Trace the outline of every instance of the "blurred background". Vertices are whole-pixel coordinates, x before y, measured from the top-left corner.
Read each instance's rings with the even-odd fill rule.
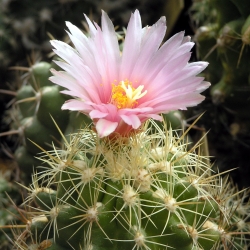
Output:
[[[16,204],[20,203],[22,199],[14,181],[27,183],[36,163],[33,158],[37,152],[33,152],[25,138],[27,131],[22,129],[24,117],[32,116],[38,123],[39,119],[39,104],[35,103],[32,115],[26,112],[38,93],[43,93],[44,86],[37,86],[38,77],[49,77],[49,69],[53,67],[51,49],[49,42],[51,38],[67,41],[65,21],[69,21],[86,31],[86,25],[83,14],[87,14],[90,18],[100,23],[101,10],[106,11],[119,31],[127,25],[131,12],[138,8],[141,14],[143,26],[153,24],[162,16],[166,16],[168,28],[165,40],[179,31],[185,30],[185,34],[191,36],[196,45],[193,50],[191,61],[203,60],[209,62],[208,69],[201,74],[213,85],[205,92],[206,100],[198,106],[187,111],[170,114],[166,119],[171,122],[174,128],[186,128],[201,114],[205,112],[190,132],[190,137],[194,143],[203,135],[208,132],[204,145],[204,154],[209,153],[215,170],[221,172],[236,169],[229,174],[234,182],[241,188],[250,187],[250,46],[250,0],[244,0],[109,0],[45,0],[41,1],[27,0],[0,0],[0,201],[0,225],[8,224],[13,217],[5,215],[5,207],[12,206],[4,191],[9,193]],[[5,238],[0,239],[0,249],[11,249]],[[72,118],[66,115],[62,123],[70,122]],[[33,134],[40,133],[37,129]],[[35,123],[34,127],[40,127]],[[33,160],[27,160],[30,156]],[[58,113],[58,109],[53,112]]]

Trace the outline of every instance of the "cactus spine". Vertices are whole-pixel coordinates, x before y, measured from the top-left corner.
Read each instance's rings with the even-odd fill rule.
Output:
[[[192,7],[191,17],[194,22],[196,27],[195,36],[198,57],[209,62],[209,66],[204,73],[206,78],[211,82],[210,95],[204,107],[210,115],[208,119],[203,123],[207,129],[213,128],[209,136],[210,145],[212,144],[218,159],[222,159],[222,163],[217,165],[223,171],[238,166],[237,175],[234,179],[241,187],[245,187],[249,186],[246,176],[249,176],[249,168],[244,167],[250,163],[246,154],[249,148],[249,133],[250,123],[249,110],[250,106],[249,97],[250,96],[249,77],[250,52],[249,47],[250,41],[249,37],[250,23],[250,1],[246,0],[239,1],[235,0],[195,0]]]
[[[243,202],[240,193],[226,180],[219,175],[214,175],[210,166],[206,164],[206,157],[199,155],[199,145],[194,145],[191,149],[184,140],[184,136],[178,137],[177,132],[170,129],[162,128],[152,121],[155,132],[152,133],[152,125],[133,135],[129,138],[101,139],[87,127],[78,133],[72,135],[70,141],[65,140],[64,148],[45,151],[40,159],[50,165],[38,174],[34,174],[34,181],[28,189],[30,193],[25,204],[35,201],[37,205],[29,215],[30,217],[28,226],[30,237],[22,241],[15,242],[17,249],[33,249],[30,245],[45,245],[49,249],[91,249],[95,250],[120,249],[198,249],[243,249],[249,244],[245,233],[249,231],[249,225],[247,221],[248,205]],[[37,236],[37,241],[30,241],[33,236]]]

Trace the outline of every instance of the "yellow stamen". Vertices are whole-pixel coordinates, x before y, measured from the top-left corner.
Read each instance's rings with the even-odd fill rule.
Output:
[[[144,87],[143,85],[138,86],[140,87],[135,88],[131,85],[133,84],[127,80],[123,81],[120,81],[118,85],[112,84],[112,90],[111,103],[112,103],[117,106],[118,109],[125,108],[131,108],[135,106],[138,102],[136,101],[148,93],[147,92],[146,89],[143,93],[142,91]]]

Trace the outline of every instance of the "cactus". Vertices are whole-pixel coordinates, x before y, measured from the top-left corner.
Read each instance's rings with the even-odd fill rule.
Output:
[[[20,204],[21,201],[20,194],[17,184],[11,181],[14,178],[13,173],[15,169],[15,164],[13,164],[13,161],[6,161],[0,160],[0,228],[4,228],[4,231],[0,230],[0,248],[4,250],[11,249],[11,245],[8,239],[12,237],[12,229],[11,231],[13,221],[15,221],[17,217],[16,204]]]
[[[37,161],[34,157],[39,151],[31,142],[31,140],[37,142],[45,148],[47,149],[51,148],[46,144],[51,143],[53,137],[58,140],[60,139],[60,134],[56,131],[55,126],[51,126],[50,121],[51,121],[50,114],[56,119],[63,130],[67,124],[69,115],[67,112],[60,112],[60,108],[65,99],[61,96],[57,87],[52,85],[49,80],[51,64],[44,62],[40,62],[35,64],[29,69],[28,74],[21,88],[17,91],[14,104],[12,108],[17,114],[11,124],[12,130],[1,135],[5,135],[17,133],[20,138],[20,143],[15,153],[15,156],[20,167],[24,171],[28,173],[31,172],[34,165]]]
[[[48,79],[51,75],[50,70],[54,63],[50,63],[43,61],[36,63],[29,68],[23,68],[27,71],[22,77],[23,78],[21,86],[17,92],[10,92],[15,94],[15,97],[11,108],[6,115],[16,113],[10,122],[11,130],[1,133],[0,136],[5,136],[14,134],[18,134],[18,142],[14,150],[14,156],[21,170],[26,173],[32,172],[32,170],[39,162],[35,157],[40,151],[32,142],[36,143],[48,150],[52,148],[51,141],[60,145],[61,136],[53,122],[54,119],[62,132],[69,133],[74,131],[84,124],[89,124],[90,120],[84,115],[77,119],[77,113],[70,114],[68,111],[61,111],[61,105],[66,101],[65,96],[60,94],[61,88],[52,84]]]
[[[209,66],[204,73],[205,77],[211,82],[210,95],[203,107],[210,114],[207,120],[203,119],[203,124],[207,129],[214,128],[209,135],[210,146],[213,145],[214,152],[222,162],[218,165],[222,171],[232,168],[236,165],[239,167],[238,176],[234,178],[242,187],[248,186],[246,175],[249,175],[249,168],[244,167],[250,163],[248,158],[245,154],[249,148],[249,127],[250,121],[249,112],[250,104],[249,99],[250,95],[249,78],[250,51],[249,46],[250,42],[249,38],[250,20],[250,2],[246,0],[241,1],[233,0],[195,0],[191,9],[191,17],[196,26],[195,39],[197,46],[197,54],[200,59],[209,61]]]
[[[32,155],[39,153],[35,160],[41,160],[34,172],[30,186],[22,185],[29,193],[22,206],[26,218],[23,225],[16,226],[19,230],[13,230],[13,249],[71,249],[78,250],[136,249],[155,250],[174,249],[193,250],[226,249],[245,249],[250,245],[248,236],[250,227],[248,220],[249,213],[248,190],[239,191],[223,174],[214,171],[209,162],[209,156],[204,156],[202,147],[203,139],[193,145],[187,137],[188,130],[181,135],[165,122],[161,123],[149,120],[142,126],[123,134],[113,134],[103,135],[89,125],[81,129],[78,122],[74,123],[76,119],[67,115],[65,119],[73,122],[69,126],[79,129],[65,137],[66,122],[60,117],[49,119],[48,109],[56,107],[56,100],[62,98],[58,93],[59,86],[55,92],[53,86],[41,86],[47,79],[41,73],[36,80],[30,77],[30,85],[26,85],[18,94],[20,98],[20,111],[25,134],[26,147]],[[51,144],[50,148],[46,147],[51,137],[41,141],[36,137],[38,133],[48,135],[54,132],[62,136],[63,146]],[[182,102],[189,101],[209,85],[198,78],[202,85],[191,91],[188,99],[180,98]],[[25,100],[35,100],[38,95],[40,102],[34,110],[29,110]],[[176,119],[171,123],[180,122],[179,116],[174,112],[168,115]],[[141,86],[134,90],[130,85],[130,91],[140,91]],[[188,42],[189,38],[182,39],[180,44]],[[55,76],[52,81],[58,82]],[[31,138],[32,142],[26,138]]]
[[[213,0],[213,1],[204,0],[202,1],[195,1],[192,8],[195,12],[193,18],[199,25],[195,35],[197,46],[198,55],[202,58],[206,58],[212,66],[207,70],[206,75],[211,81],[214,86],[211,89],[211,95],[214,103],[217,104],[225,103],[225,105],[229,105],[233,98],[238,101],[238,96],[237,89],[248,86],[249,66],[249,51],[246,47],[249,43],[249,23],[250,5],[249,1],[224,1]],[[208,18],[200,17],[201,7],[209,9],[209,12],[214,13],[213,17]],[[242,115],[238,112],[240,108],[237,105],[236,107],[228,106],[237,112],[239,117]],[[233,104],[237,104],[236,100]]]
[[[222,178],[222,174],[215,174],[212,170],[207,157],[200,155],[200,145],[196,144],[191,147],[184,137],[179,137],[176,131],[158,125],[152,121],[150,126],[145,125],[140,132],[128,138],[111,139],[98,137],[91,129],[85,128],[71,136],[70,141],[65,140],[63,148],[50,151],[43,150],[44,154],[39,158],[50,165],[39,174],[34,173],[32,185],[26,188],[30,193],[25,202],[29,208],[33,200],[37,205],[30,212],[26,230],[29,236],[25,238],[19,237],[14,244],[16,249],[41,249],[91,249],[95,250],[116,249],[205,249],[245,249],[250,244],[246,236],[250,228],[247,220],[249,212],[249,204],[243,203],[249,192],[240,192],[229,182],[228,178]]]

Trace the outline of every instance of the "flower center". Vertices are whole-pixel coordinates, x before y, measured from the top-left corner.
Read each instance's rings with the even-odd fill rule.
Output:
[[[138,102],[136,101],[148,93],[147,92],[146,89],[143,93],[142,91],[144,87],[143,85],[138,86],[140,87],[135,88],[131,85],[133,84],[127,80],[123,81],[120,81],[118,85],[112,84],[112,90],[111,103],[113,103],[118,109],[127,108],[131,108],[135,106]]]

